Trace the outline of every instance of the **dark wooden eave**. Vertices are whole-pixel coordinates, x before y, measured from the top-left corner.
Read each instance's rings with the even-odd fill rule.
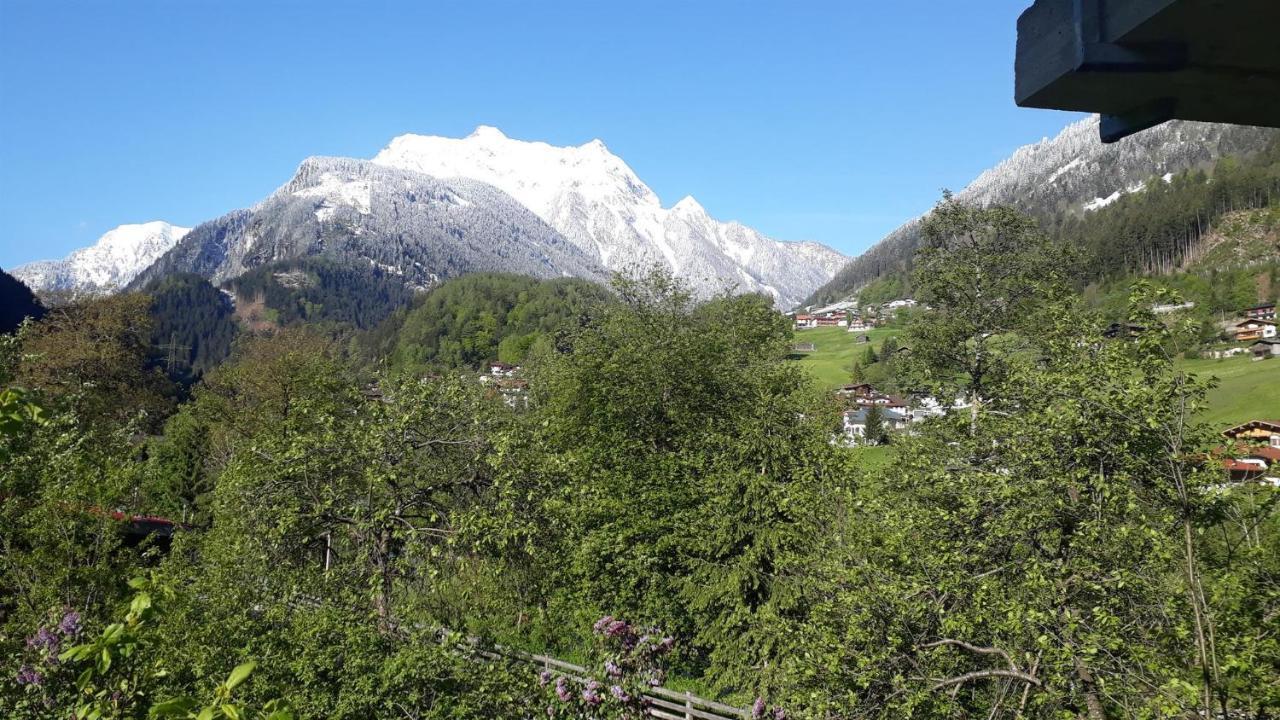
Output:
[[[1018,106],[1100,113],[1102,141],[1111,142],[1172,119],[1280,127],[1280,0],[1037,0],[1018,20],[1015,97]]]

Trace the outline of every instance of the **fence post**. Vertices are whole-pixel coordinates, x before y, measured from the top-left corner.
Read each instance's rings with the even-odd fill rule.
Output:
[[[693,695],[691,691],[685,691],[686,698],[685,707],[686,711],[684,715],[685,720],[693,720],[693,714],[690,712],[693,708]]]

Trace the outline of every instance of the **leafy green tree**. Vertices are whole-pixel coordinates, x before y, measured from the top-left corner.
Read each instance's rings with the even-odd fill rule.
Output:
[[[924,230],[927,243],[916,258],[914,282],[919,298],[933,309],[919,315],[906,334],[910,353],[902,371],[907,384],[946,397],[964,396],[970,405],[974,424],[993,385],[997,385],[1021,350],[1018,338],[1037,332],[1037,305],[1063,297],[1069,288],[1062,269],[1068,266],[1060,249],[1048,240],[1031,219],[1005,207],[979,208],[964,205],[947,194],[928,218]]]
[[[148,314],[150,299],[141,295],[121,295],[85,301],[53,310],[37,323],[24,326],[18,337],[22,353],[15,372],[15,382],[31,391],[48,407],[60,406],[72,411],[85,428],[109,431],[141,417],[144,429],[155,428],[172,407],[173,388],[164,376],[149,365],[151,320]]]
[[[406,311],[396,313],[364,339],[369,357],[386,359],[393,372],[420,375],[442,369],[479,368],[483,363],[498,359],[515,363],[523,362],[530,349],[540,341],[553,341],[555,337],[580,325],[594,306],[607,301],[607,290],[577,279],[543,280],[505,274],[476,274],[450,280],[431,290]]]
[[[639,281],[620,280],[615,287],[620,303],[606,307],[597,320],[566,341],[566,352],[541,358],[533,367],[534,410],[522,437],[509,452],[520,461],[501,467],[495,504],[504,514],[491,520],[512,535],[506,546],[518,545],[535,554],[530,564],[551,569],[539,574],[550,589],[547,607],[536,611],[575,622],[588,612],[626,614],[692,639],[682,658],[720,687],[746,689],[767,685],[786,644],[778,640],[799,609],[792,579],[802,558],[823,542],[824,493],[836,482],[839,465],[828,439],[835,408],[818,400],[805,376],[786,360],[791,330],[767,299],[753,296],[717,299],[700,305],[673,279],[657,274]]]

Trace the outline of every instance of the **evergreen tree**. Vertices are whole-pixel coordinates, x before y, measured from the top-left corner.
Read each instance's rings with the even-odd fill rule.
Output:
[[[39,319],[45,312],[42,305],[30,288],[8,273],[0,269],[0,335],[14,332],[25,318]]]

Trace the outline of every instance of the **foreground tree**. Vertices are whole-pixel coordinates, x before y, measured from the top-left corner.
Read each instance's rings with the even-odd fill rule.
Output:
[[[838,461],[828,439],[835,406],[819,401],[807,377],[785,359],[790,343],[789,327],[764,297],[720,298],[700,305],[673,279],[659,274],[640,281],[619,281],[620,303],[607,307],[594,322],[566,341],[562,353],[538,359],[533,378],[534,407],[522,436],[509,442],[492,506],[502,512],[486,521],[487,535],[528,554],[524,566],[544,586],[547,599],[528,609],[565,629],[589,623],[593,614],[623,615],[690,639],[677,662],[688,672],[705,672],[717,687],[747,690],[770,684],[779,659],[790,650],[784,629],[802,610],[798,604],[802,559],[816,553],[826,539],[820,529],[831,505],[826,496],[838,483]]]
[[[1028,338],[1036,334],[1040,320],[1036,311],[1043,303],[1061,300],[1067,293],[1069,258],[1037,228],[1035,221],[1007,207],[978,208],[961,203],[947,193],[923,226],[926,243],[916,259],[913,281],[918,299],[933,309],[915,316],[905,341],[911,352],[898,369],[908,388],[931,391],[942,397],[965,397],[975,423],[990,390],[999,384]]]

